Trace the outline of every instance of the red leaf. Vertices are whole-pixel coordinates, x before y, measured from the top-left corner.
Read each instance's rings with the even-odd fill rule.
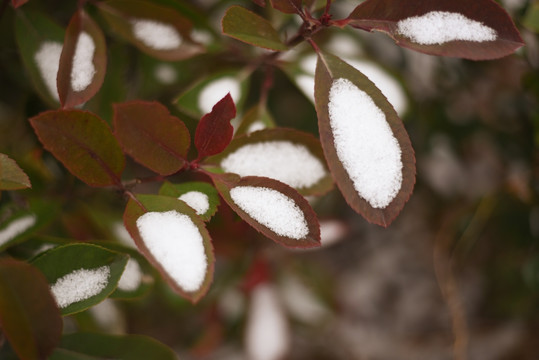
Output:
[[[28,2],[28,0],[12,0],[11,2],[13,7],[16,8],[17,8]]]
[[[266,4],[265,0],[252,0],[254,3],[262,7],[265,7],[266,5]]]
[[[415,160],[413,148],[402,122],[389,102],[370,80],[354,68],[335,56],[325,53],[320,53],[315,76],[315,102],[319,123],[320,140],[331,172],[347,203],[370,222],[387,227],[400,212],[411,195],[415,182]]]
[[[368,0],[358,5],[346,20],[350,26],[371,31],[375,30],[385,32],[395,40],[398,45],[429,54],[465,58],[475,60],[483,60],[499,58],[511,54],[524,44],[512,20],[505,10],[492,0],[476,0],[472,1],[464,0],[415,0],[411,3],[398,0]]]
[[[87,101],[95,95],[102,85],[105,75],[107,58],[106,57],[106,48],[105,39],[99,27],[83,10],[79,10],[72,18],[67,29],[60,61],[57,83],[60,101],[64,107],[74,107]]]
[[[63,324],[57,305],[49,289],[49,285],[43,274],[36,268],[26,263],[5,258],[0,260],[0,322],[2,329],[13,349],[21,359],[44,359],[48,357],[59,342],[61,337]]]
[[[44,147],[60,160],[69,171],[90,186],[106,186],[113,185],[118,183],[125,164],[124,154],[105,121],[90,112],[78,110],[56,110],[44,112],[30,119],[31,124]]]
[[[234,174],[212,174],[212,179],[218,191],[227,203],[243,220],[267,237],[286,247],[293,248],[308,248],[320,246],[320,233],[319,224],[315,213],[306,200],[296,190],[281,182],[270,178],[250,176],[242,178]]]
[[[302,7],[302,0],[270,0],[272,7],[282,12],[292,14],[298,13],[301,11]]]
[[[166,107],[157,102],[133,101],[114,105],[114,134],[119,141],[126,153],[133,157],[136,161],[161,175],[169,175],[175,173],[184,166],[190,143],[190,138],[188,130],[184,123],[178,118],[171,115]]]
[[[198,151],[198,158],[214,155],[223,151],[228,145],[232,139],[233,135],[233,128],[230,122],[236,115],[236,109],[230,93],[225,96],[213,107],[211,112],[203,116],[197,127],[195,135],[195,145]]]

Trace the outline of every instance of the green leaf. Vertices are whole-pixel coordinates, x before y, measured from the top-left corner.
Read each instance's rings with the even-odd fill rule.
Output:
[[[70,172],[89,185],[98,187],[113,185],[118,183],[125,164],[125,160],[121,149],[117,141],[114,137],[109,127],[101,118],[89,112],[78,110],[57,110],[42,113],[30,119],[31,124],[44,147],[63,163]]]
[[[159,191],[160,195],[175,197],[183,201],[196,211],[197,215],[204,221],[209,221],[216,212],[220,202],[217,190],[210,184],[203,182],[188,182],[177,184],[173,184],[169,182],[164,182]]]
[[[36,268],[26,263],[10,259],[2,258],[0,262],[0,322],[2,329],[13,349],[22,360],[37,360],[47,358],[60,340],[63,324],[60,314],[45,278]]]
[[[325,160],[323,151],[319,140],[310,134],[291,129],[276,128],[263,130],[235,138],[223,153],[205,160],[204,163],[220,166],[225,172],[235,173],[241,176],[259,176],[271,178],[281,181],[294,188],[303,195],[320,195],[328,192],[333,186],[333,181]]]
[[[522,20],[523,25],[539,34],[539,3],[537,2],[532,2],[528,8],[524,17],[523,22]]]
[[[240,6],[231,6],[226,12],[222,20],[222,28],[223,34],[252,45],[277,51],[285,51],[289,48],[281,41],[277,32],[268,21],[252,12]]]
[[[252,132],[268,128],[275,128],[275,122],[270,114],[264,106],[258,104],[249,109],[242,118],[235,132],[234,136],[237,137],[241,135],[252,133]]]
[[[138,248],[148,260],[152,264],[156,267],[167,282],[177,293],[195,303],[203,297],[208,290],[212,280],[215,260],[210,236],[203,221],[196,214],[194,210],[182,201],[167,196],[145,195],[137,195],[137,201],[130,199],[124,213],[124,225],[136,243]]]
[[[42,271],[48,281],[60,307],[62,315],[67,315],[82,311],[102,301],[110,295],[115,289],[127,263],[128,259],[127,255],[112,251],[96,245],[78,243],[55,247],[33,259],[32,264]]]
[[[347,203],[370,222],[387,227],[401,211],[411,194],[415,183],[415,161],[414,152],[406,130],[394,109],[381,92],[367,77],[337,57],[326,53],[319,53],[315,79],[315,102],[318,118],[321,144],[331,172]]]
[[[35,88],[42,99],[51,107],[58,107],[59,103],[59,98],[56,81],[59,64],[64,38],[64,29],[55,23],[43,14],[37,12],[25,11],[17,11],[17,15],[15,19],[15,32],[17,45],[25,67]]]
[[[31,184],[29,178],[24,172],[17,164],[14,160],[10,159],[7,155],[0,153],[0,190],[15,190],[19,189],[30,188]]]
[[[140,335],[112,335],[92,333],[75,333],[62,336],[60,344],[50,358],[50,360],[68,360],[105,359],[140,360],[154,359],[165,360],[177,360],[177,356],[172,350],[161,343],[149,337]]]
[[[190,144],[190,137],[188,129],[180,119],[171,115],[166,107],[157,102],[132,101],[114,105],[114,134],[126,152],[133,157],[136,161],[161,175],[170,175],[181,169],[186,163],[187,154]]]
[[[112,0],[97,3],[98,8],[112,30],[150,56],[169,61],[177,61],[192,57],[202,52],[203,48],[192,40],[190,36],[192,28],[191,21],[172,8],[157,5],[147,1],[123,0]]]

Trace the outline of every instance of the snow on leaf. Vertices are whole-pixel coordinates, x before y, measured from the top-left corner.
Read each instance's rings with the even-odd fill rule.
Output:
[[[5,244],[6,244],[36,224],[37,219],[34,214],[29,214],[14,220],[10,222],[4,227],[0,229],[0,248]]]
[[[86,32],[81,32],[78,37],[75,48],[71,73],[71,86],[74,91],[80,92],[86,89],[91,83],[96,71],[96,69],[93,63],[93,59],[95,52],[95,44],[91,36]]]
[[[62,43],[51,41],[43,41],[34,56],[35,61],[45,84],[50,94],[55,100],[59,102],[59,97],[57,87],[57,75],[59,67],[59,63],[62,50]]]
[[[159,191],[160,195],[175,197],[184,202],[193,209],[194,209],[197,215],[204,221],[208,221],[215,213],[219,204],[219,196],[216,189],[211,184],[203,182],[186,182],[177,184],[173,184],[168,182],[164,182]]]
[[[200,92],[198,99],[198,106],[201,112],[205,114],[210,112],[216,103],[229,93],[231,96],[234,103],[238,103],[241,93],[240,82],[235,78],[227,76],[216,80],[207,84]]]
[[[196,211],[197,215],[201,215],[207,212],[210,208],[209,199],[208,195],[202,192],[196,191],[190,191],[181,195],[178,199],[185,202],[192,208]]]
[[[59,307],[64,308],[74,303],[82,301],[98,294],[104,290],[108,283],[110,275],[110,268],[107,266],[103,266],[95,269],[79,269],[69,273],[58,279],[51,286],[51,291]]]
[[[140,286],[142,282],[142,278],[143,274],[140,266],[138,262],[132,258],[130,258],[127,263],[124,271],[118,283],[118,288],[123,291],[129,292],[136,291]]]
[[[182,41],[181,35],[178,32],[172,25],[153,20],[143,19],[135,19],[131,21],[133,28],[133,33],[135,37],[149,47],[158,50],[172,50],[177,48],[181,45]]]

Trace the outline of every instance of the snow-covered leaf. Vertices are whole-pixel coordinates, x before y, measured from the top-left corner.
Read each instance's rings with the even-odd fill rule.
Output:
[[[42,271],[50,285],[52,293],[63,315],[67,315],[79,312],[99,303],[109,296],[115,289],[128,261],[127,255],[112,251],[96,245],[77,243],[73,243],[53,248],[33,259],[31,263]]]
[[[287,46],[281,40],[277,32],[267,20],[241,6],[234,5],[228,8],[222,20],[222,28],[223,34],[244,42],[253,45],[277,51],[287,51]]]
[[[0,153],[0,190],[14,190],[28,188],[32,186],[28,177],[15,161],[9,158],[7,155]]]
[[[428,54],[466,58],[474,60],[482,60],[493,59],[509,55],[524,45],[519,33],[507,12],[492,0],[476,0],[472,1],[462,0],[415,0],[413,4],[405,3],[399,0],[367,0],[356,7],[347,20],[349,25],[360,29],[382,31],[391,36],[399,45]]]
[[[170,114],[167,108],[158,102],[132,101],[114,105],[114,134],[127,154],[131,155],[136,161],[161,175],[170,175],[181,169],[185,163],[190,144],[190,137],[188,129],[180,119]]]
[[[148,1],[128,0],[111,0],[97,3],[99,10],[113,31],[146,53],[161,60],[174,61],[186,59],[203,52],[203,48],[191,39],[192,22],[172,8],[159,5]]]
[[[202,220],[198,217],[193,209],[183,202],[171,197],[151,195],[137,195],[137,202],[132,199],[128,202],[124,215],[124,223],[139,249],[144,255],[160,272],[169,285],[179,294],[195,303],[202,298],[207,291],[213,278],[214,262],[213,248],[210,237]]]
[[[83,10],[79,10],[72,17],[66,30],[66,34],[60,59],[57,84],[60,101],[64,107],[70,108],[81,104],[87,101],[95,95],[102,85],[105,76],[107,59],[105,38],[100,28]]]
[[[212,179],[218,191],[230,207],[246,222],[267,237],[286,247],[295,248],[307,248],[320,246],[320,233],[318,221],[316,215],[306,200],[296,190],[281,182],[270,178],[250,176],[242,178],[234,174],[212,174]]]
[[[11,346],[20,359],[46,359],[56,346],[60,339],[63,325],[62,320],[54,299],[49,290],[47,281],[39,270],[27,263],[6,258],[1,258],[0,263],[0,323],[2,327],[2,332],[10,343]]]
[[[325,161],[324,155],[319,140],[310,134],[291,129],[276,128],[263,130],[235,138],[223,153],[208,159],[207,163],[219,166],[226,172],[235,173],[241,176],[258,176],[276,179],[294,188],[303,195],[320,195],[332,189],[333,182]]]
[[[370,222],[387,227],[402,209],[412,192],[415,181],[415,158],[411,143],[401,120],[383,95],[367,77],[335,56],[325,53],[320,53],[315,78],[315,101],[319,122],[320,139],[331,173],[349,205]]]
[[[164,182],[159,191],[160,195],[175,197],[183,201],[188,205],[195,210],[196,213],[202,220],[207,221],[214,215],[220,202],[217,190],[210,184],[203,182],[188,182],[176,184],[173,184],[169,182]]]

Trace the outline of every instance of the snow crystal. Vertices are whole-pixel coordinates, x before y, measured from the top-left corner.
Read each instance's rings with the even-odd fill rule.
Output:
[[[425,45],[441,44],[452,41],[460,40],[478,42],[494,41],[497,37],[496,31],[480,22],[468,18],[461,14],[457,13],[441,11],[432,11],[423,15],[406,18],[397,22],[397,33],[409,38],[414,42]]]
[[[262,130],[266,128],[266,124],[263,122],[259,120],[256,121],[250,124],[246,132],[247,133],[249,134],[256,131]]]
[[[59,307],[64,308],[76,302],[80,302],[98,294],[107,286],[110,273],[110,268],[107,266],[103,266],[95,269],[78,269],[58,279],[51,287],[52,294],[54,296]]]
[[[182,39],[176,28],[171,25],[154,20],[136,19],[131,21],[133,33],[135,37],[147,46],[156,50],[172,50],[177,48],[181,45]]]
[[[245,342],[247,358],[254,360],[278,360],[284,358],[290,347],[290,340],[289,328],[285,314],[276,291],[273,286],[265,284],[257,287],[253,290],[246,327]]]
[[[34,59],[41,74],[45,85],[52,96],[55,100],[59,101],[59,97],[57,87],[57,76],[60,58],[63,46],[61,42],[45,41],[40,46],[38,50],[34,55]]]
[[[244,145],[231,153],[221,161],[221,167],[227,172],[235,173],[241,176],[260,176],[269,177],[285,183],[295,188],[306,188],[315,184],[327,174],[320,160],[311,153],[308,148],[301,144],[297,144],[287,141],[267,141],[258,143]]]
[[[135,259],[130,258],[127,263],[123,273],[118,283],[118,289],[125,291],[134,291],[138,289],[141,283],[142,279],[142,272],[139,264]]]
[[[334,80],[330,90],[328,108],[331,128],[338,157],[353,182],[354,187],[361,197],[365,199],[374,208],[386,208],[399,192],[402,182],[402,170],[401,151],[398,141],[394,136],[382,110],[378,108],[370,96],[346,79],[341,78]]]
[[[197,191],[189,191],[189,192],[182,194],[179,198],[196,211],[196,214],[199,215],[206,213],[209,209],[210,206],[209,201],[207,194]]]
[[[96,71],[93,61],[95,50],[95,44],[91,36],[85,32],[80,32],[75,48],[71,73],[71,86],[74,91],[79,92],[85,90],[91,83]]]
[[[270,229],[279,235],[295,239],[301,239],[308,235],[309,231],[306,220],[302,211],[295,202],[285,195],[276,190],[264,187],[242,186],[237,186],[230,190],[230,195],[233,201],[244,211],[257,221]]]
[[[137,219],[137,226],[144,243],[152,255],[162,266],[168,274],[184,291],[193,292],[199,289],[203,283],[208,266],[202,236],[196,226],[187,215],[172,210],[165,212],[148,212]]]
[[[214,105],[229,93],[236,104],[239,99],[241,91],[239,81],[232,77],[224,77],[208,83],[200,92],[198,100],[198,106],[203,114],[210,113]]]
[[[0,246],[1,246],[13,239],[17,236],[21,234],[34,225],[35,225],[37,219],[35,215],[27,215],[14,220],[8,224],[4,229],[0,229]]]

